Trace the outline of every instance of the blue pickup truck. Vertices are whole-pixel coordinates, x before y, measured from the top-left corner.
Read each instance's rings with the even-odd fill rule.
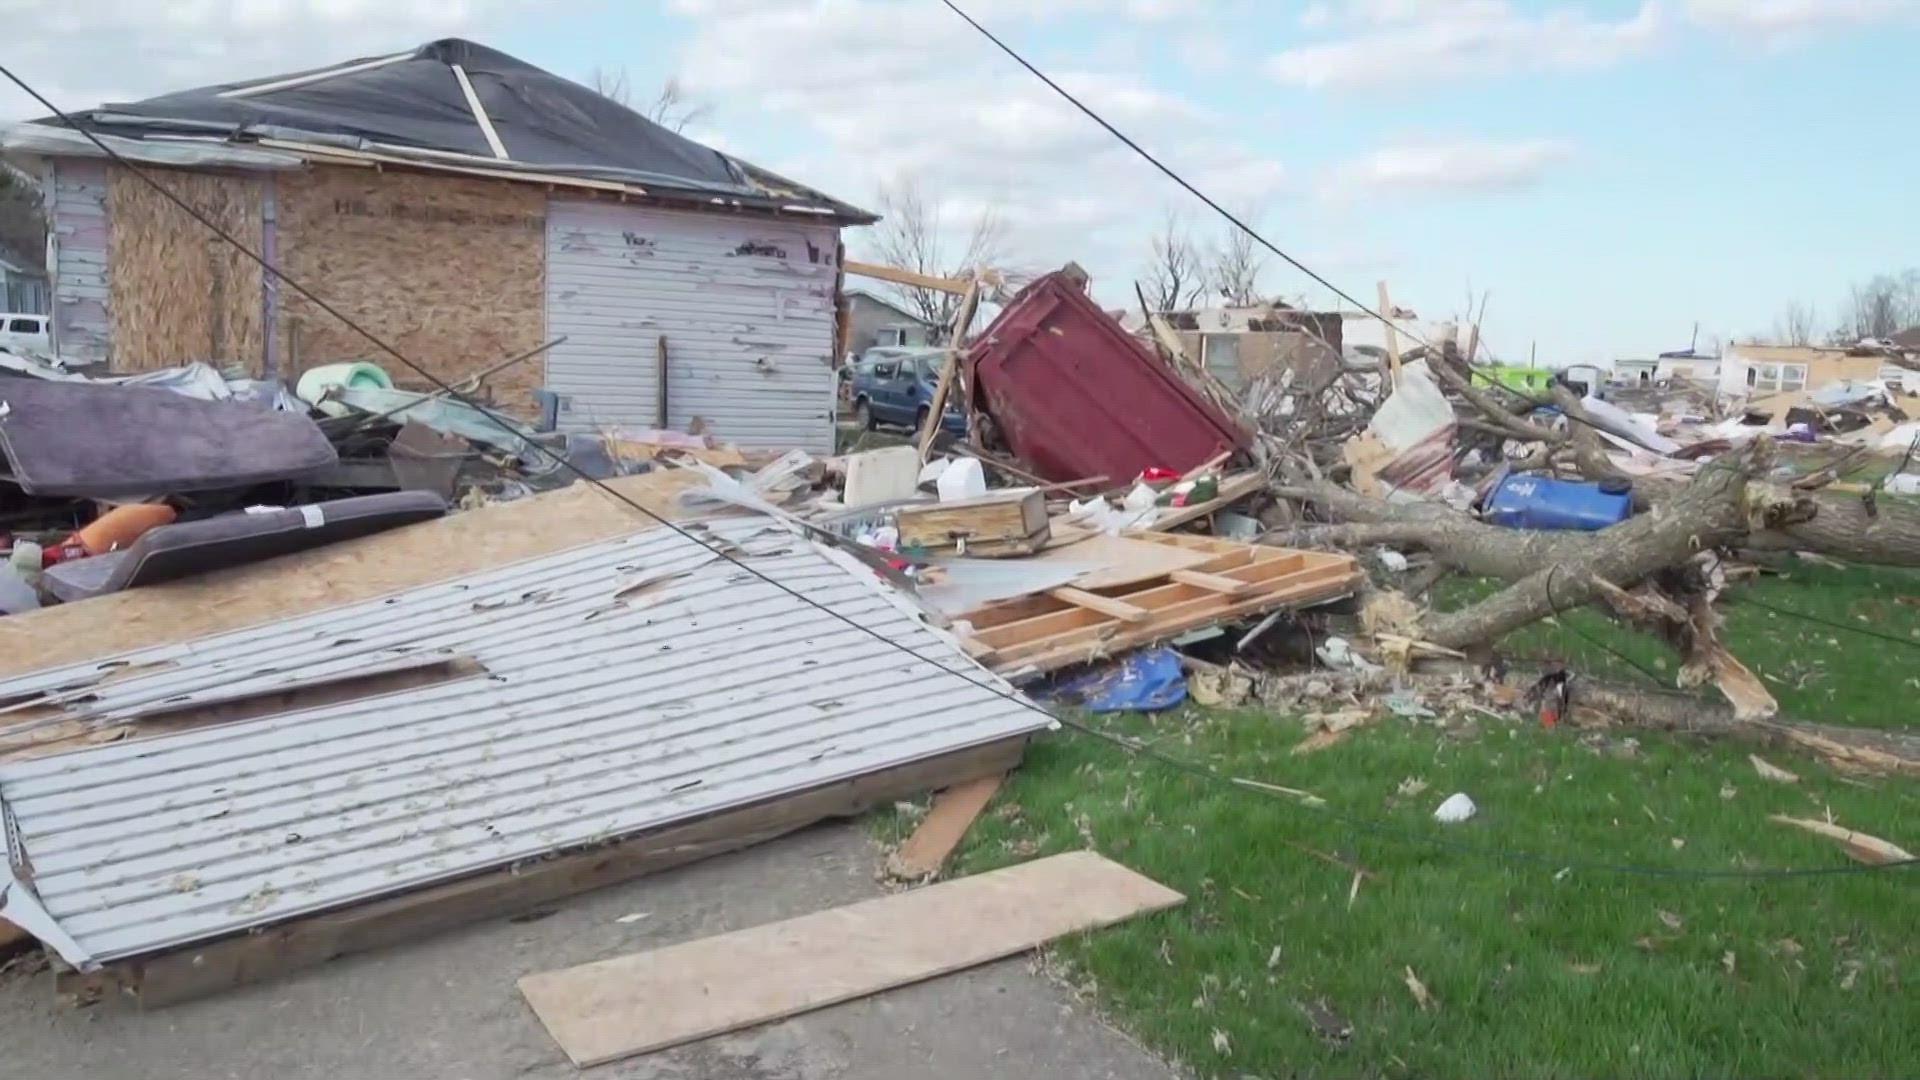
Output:
[[[855,423],[867,431],[879,426],[907,427],[917,431],[927,415],[946,353],[943,349],[871,348],[853,368],[850,390]],[[955,394],[950,394],[940,427],[949,435],[965,436],[966,418]]]

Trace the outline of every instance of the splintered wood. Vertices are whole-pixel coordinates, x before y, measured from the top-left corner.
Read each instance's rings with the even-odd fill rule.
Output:
[[[798,1014],[1015,955],[1067,934],[1101,927],[1182,903],[1182,895],[1090,851],[1066,854],[780,922],[521,979],[518,986],[543,1024],[576,1066],[591,1066]]]
[[[1098,591],[1077,587],[995,602],[968,612],[959,618],[973,629],[963,638],[970,654],[997,671],[1052,670],[1116,654],[1215,623],[1333,599],[1352,592],[1361,574],[1354,560],[1346,555],[1249,544],[1178,534],[1129,533],[1126,538],[1205,555],[1204,561]]]

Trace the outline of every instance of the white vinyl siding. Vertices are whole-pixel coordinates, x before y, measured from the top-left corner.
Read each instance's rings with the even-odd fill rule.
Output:
[[[834,348],[837,230],[831,225],[641,207],[608,202],[555,198],[547,212],[546,323],[549,336],[569,339],[546,357],[546,387],[562,397],[559,425],[564,431],[656,426],[658,338],[666,336],[668,358],[668,426],[683,431],[699,417],[707,432],[738,446],[832,452],[834,439]]]
[[[53,345],[63,357],[99,361],[111,359],[111,326],[108,308],[108,226],[106,208],[109,175],[105,163],[74,159],[60,159],[52,170],[47,212],[51,236],[49,274],[52,295]]]

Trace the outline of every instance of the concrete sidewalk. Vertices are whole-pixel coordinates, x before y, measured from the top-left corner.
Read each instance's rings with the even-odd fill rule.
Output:
[[[342,959],[287,978],[144,1014],[114,1002],[75,1011],[56,1004],[47,973],[0,983],[0,1073],[44,1080],[444,1080],[679,1078],[687,1080],[880,1080],[923,1077],[1095,1080],[1167,1080],[1176,1073],[1094,1018],[1017,958],[759,1028],[581,1072],[569,1064],[515,990],[517,977],[808,913],[878,894],[876,849],[857,822],[824,826],[706,862],[557,903],[529,920],[488,922],[405,946]]]

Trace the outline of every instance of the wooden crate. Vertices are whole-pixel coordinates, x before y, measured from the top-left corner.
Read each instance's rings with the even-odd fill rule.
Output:
[[[902,550],[918,549],[937,553],[954,552],[975,557],[1004,557],[1034,553],[1045,545],[1050,535],[1044,495],[1038,490],[995,492],[968,500],[903,507],[898,511],[896,521]]]
[[[1049,671],[1142,647],[1208,625],[1331,600],[1353,592],[1362,572],[1350,556],[1176,534],[1129,532],[1127,537],[1209,553],[1210,558],[1195,566],[1097,592],[1066,588],[989,603],[957,617],[973,627],[963,641],[971,655],[1002,674],[1025,669]]]

